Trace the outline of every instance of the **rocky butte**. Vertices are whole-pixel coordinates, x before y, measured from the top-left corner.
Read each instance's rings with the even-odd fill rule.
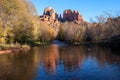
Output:
[[[82,16],[79,12],[75,10],[72,10],[68,9],[70,10],[65,10],[63,14],[63,20],[65,21],[74,22],[78,24],[80,24],[84,22],[84,20]]]
[[[71,22],[75,22],[76,24],[80,24],[84,23],[84,20],[82,16],[79,11],[75,10],[71,10],[69,9],[64,11],[63,13],[63,17],[60,16],[62,15],[58,16],[57,12],[54,12],[56,11],[52,8],[51,7],[47,7],[47,9],[46,7],[42,16],[40,16],[40,20],[45,22],[49,24],[57,24],[55,25],[59,26],[60,22],[67,22],[65,21]]]
[[[47,7],[47,9],[46,7],[42,16],[40,16],[40,20],[45,22],[49,24],[54,24],[59,25],[58,19],[58,15],[53,8],[49,7]]]

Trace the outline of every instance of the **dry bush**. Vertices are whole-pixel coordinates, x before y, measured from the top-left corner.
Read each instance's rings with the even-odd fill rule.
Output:
[[[55,39],[57,35],[58,32],[55,30],[54,26],[49,24],[50,25],[46,24],[46,22],[41,21],[40,24],[40,32],[41,32],[40,36],[40,40],[43,42],[48,42]]]
[[[59,39],[64,40],[71,42],[86,42],[101,43],[110,43],[112,38],[113,37],[117,36],[117,38],[120,34],[120,17],[114,18],[109,18],[107,19],[103,16],[97,16],[99,17],[95,17],[97,18],[97,22],[91,23],[86,22],[80,25],[76,24],[71,22],[72,23],[68,22],[62,23],[59,31]]]
[[[113,25],[113,27],[116,32],[115,36],[116,35],[120,35],[120,17],[115,17],[117,18],[108,18],[108,21],[107,21],[112,27]]]
[[[105,17],[101,16],[99,16],[98,15],[97,20],[99,22],[91,23],[90,27],[91,26],[89,30],[90,31],[92,32],[92,37],[94,42],[110,42],[112,37],[117,36],[115,35],[120,35],[120,29],[119,25],[120,27],[119,23],[119,19],[117,18],[108,18],[105,22]]]
[[[106,17],[104,16],[98,16],[96,17],[97,21],[97,22],[92,20],[93,23],[90,23],[89,27],[90,25],[89,31],[92,33],[90,34],[92,37],[92,42],[96,42],[94,43],[98,42],[96,43],[102,42],[106,42],[110,41],[110,38],[113,30],[111,26],[110,28],[110,26],[106,21]]]
[[[85,33],[84,35],[86,28],[86,27],[82,25],[75,24],[75,23],[66,22],[62,24],[59,31],[59,37],[61,40],[65,40],[71,42],[83,42],[84,40]]]

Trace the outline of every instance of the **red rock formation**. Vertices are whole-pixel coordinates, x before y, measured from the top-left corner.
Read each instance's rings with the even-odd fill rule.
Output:
[[[81,14],[77,11],[73,10],[74,11],[70,10],[65,10],[63,14],[63,20],[66,21],[74,21],[74,22],[79,24],[84,22],[84,21]]]
[[[50,23],[55,24],[58,26],[59,24],[58,19],[58,15],[55,11],[55,10],[50,7],[47,7],[47,9],[46,7],[42,16],[40,16],[40,20],[41,20],[49,24],[52,24]]]

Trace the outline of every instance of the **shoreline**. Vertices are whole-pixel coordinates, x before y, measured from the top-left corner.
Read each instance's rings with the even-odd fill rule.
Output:
[[[62,45],[60,44],[64,45],[65,43],[65,45],[74,46],[80,46],[84,45],[89,46],[87,45],[91,46],[95,46],[95,45],[107,47],[114,49],[120,50],[117,48],[119,48],[117,45],[117,47],[110,43],[104,42],[97,42],[99,43],[93,42],[84,42],[78,43],[80,42],[73,42],[65,41],[61,40],[63,41],[59,40],[55,40],[49,44],[58,44]],[[25,51],[31,49],[31,47],[27,45],[22,45],[24,46],[11,48],[5,49],[0,49],[0,54],[2,54],[14,52],[24,51],[25,49]],[[45,45],[41,44],[37,44],[33,46],[41,46],[50,45],[48,44],[43,44]]]
[[[25,50],[29,50],[31,48],[29,47],[24,47],[20,48],[16,48],[10,49],[0,50],[0,54],[5,54],[13,52],[17,52]]]

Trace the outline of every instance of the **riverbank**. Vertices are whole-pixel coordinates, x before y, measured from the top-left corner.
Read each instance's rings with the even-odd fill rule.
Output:
[[[29,45],[25,45],[13,44],[15,45],[11,44],[7,45],[9,44],[0,44],[0,54],[8,53],[21,51],[25,50],[29,50],[30,48],[30,46]]]
[[[53,41],[48,43],[44,43],[40,44],[42,43],[38,44],[39,43],[32,45],[32,47],[39,46],[43,46],[53,44],[58,44],[59,46],[63,46],[67,45],[72,46],[84,46],[82,45],[89,46],[97,46],[95,45],[99,46],[108,47],[113,49],[114,50],[119,50],[119,45],[117,46],[113,46],[116,44],[113,45],[112,43],[102,42],[97,42],[99,43],[95,42],[73,42],[62,40],[55,40]],[[31,48],[30,45],[26,45],[25,43],[25,45],[15,44],[0,44],[0,54],[8,53],[21,51],[25,50],[29,50]]]
[[[116,37],[115,39],[114,37],[115,41],[111,40],[111,42],[74,42],[63,40],[59,40],[59,42],[62,42],[70,46],[95,46],[108,47],[112,49],[112,50],[116,50],[120,52],[120,48],[119,50],[120,44],[120,39],[116,40]]]

